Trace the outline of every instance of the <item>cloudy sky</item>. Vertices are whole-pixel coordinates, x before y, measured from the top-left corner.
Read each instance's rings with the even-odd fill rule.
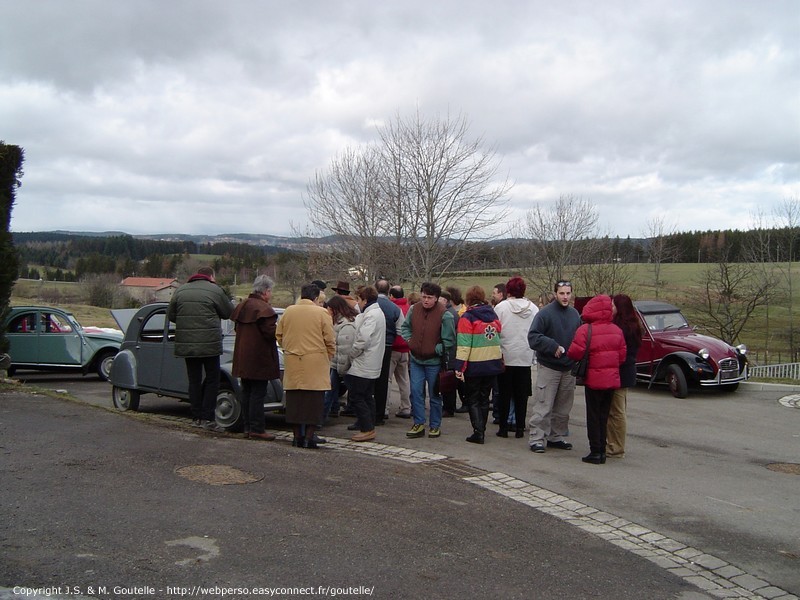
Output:
[[[376,128],[396,116],[465,114],[473,138],[483,137],[502,161],[500,171],[515,183],[509,195],[510,220],[521,219],[531,207],[568,194],[588,199],[598,207],[602,225],[610,234],[640,236],[656,216],[682,230],[748,228],[755,210],[767,211],[786,198],[800,197],[800,4],[797,0],[531,1],[415,0],[282,2],[261,0],[0,0],[0,140],[25,148],[25,173],[13,214],[12,231],[72,230],[141,233],[265,233],[285,235],[306,222],[303,199],[309,179],[343,149],[376,139]]]

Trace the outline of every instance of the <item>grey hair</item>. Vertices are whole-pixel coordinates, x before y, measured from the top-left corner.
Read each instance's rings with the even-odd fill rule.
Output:
[[[272,289],[274,285],[274,281],[266,275],[260,275],[255,278],[253,286],[253,293],[262,293]]]

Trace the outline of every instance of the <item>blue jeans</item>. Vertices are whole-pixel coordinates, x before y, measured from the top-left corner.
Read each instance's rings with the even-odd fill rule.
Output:
[[[336,369],[330,369],[330,379],[331,389],[325,392],[324,401],[323,421],[328,418],[335,406],[335,414],[338,415],[339,409],[339,389],[340,377]],[[322,423],[319,424],[321,428]]]
[[[410,364],[410,372],[412,415],[415,424],[424,425],[426,421],[425,416],[425,388],[426,382],[430,400],[430,428],[437,428],[441,427],[442,411],[442,398],[438,391],[438,375],[441,367],[437,364],[431,365],[423,365],[411,359]]]

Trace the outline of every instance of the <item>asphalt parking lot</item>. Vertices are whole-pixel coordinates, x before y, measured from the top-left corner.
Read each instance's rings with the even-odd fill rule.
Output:
[[[629,437],[627,457],[599,467],[582,463],[579,457],[587,450],[581,393],[577,395],[571,421],[571,437],[576,449],[536,455],[527,451],[526,440],[500,439],[490,434],[484,447],[463,442],[470,428],[465,414],[444,421],[442,438],[410,440],[405,437],[408,421],[392,417],[379,431],[377,444],[361,446],[348,442],[347,421],[340,417],[324,429],[331,442],[321,453],[327,456],[349,453],[395,463],[402,452],[422,455],[424,464],[435,463],[443,478],[455,476],[526,506],[531,513],[555,515],[562,523],[595,533],[610,544],[641,556],[656,552],[650,559],[662,569],[718,597],[723,589],[756,597],[787,597],[800,591],[800,505],[797,498],[798,474],[792,465],[800,463],[800,410],[787,399],[795,391],[787,388],[762,389],[744,384],[736,394],[701,393],[679,401],[663,391],[634,390],[629,398]],[[51,390],[64,390],[86,403],[110,406],[110,387],[95,379],[38,375],[28,378]],[[141,414],[134,419],[181,429],[189,421],[186,406],[171,400],[143,397]],[[605,522],[574,518],[580,511],[613,517]],[[269,422],[272,430],[288,438],[280,419]],[[483,524],[490,529],[493,521],[489,514]],[[557,500],[544,502],[546,495]]]

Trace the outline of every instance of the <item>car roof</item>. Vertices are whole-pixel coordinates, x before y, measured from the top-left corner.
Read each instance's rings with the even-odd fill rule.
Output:
[[[634,301],[634,305],[637,310],[643,314],[658,314],[680,312],[679,308],[666,302],[647,300],[643,300],[639,301]]]

